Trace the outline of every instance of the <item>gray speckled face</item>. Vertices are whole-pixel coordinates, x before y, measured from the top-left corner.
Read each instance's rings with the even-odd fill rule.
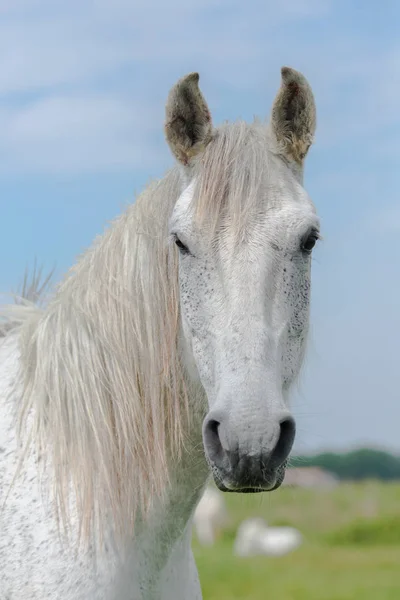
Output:
[[[219,488],[225,491],[258,491],[276,489],[283,479],[285,464],[294,440],[295,424],[288,408],[287,392],[300,370],[307,336],[309,311],[311,250],[318,237],[318,222],[313,205],[303,188],[292,176],[288,169],[279,169],[279,185],[267,186],[268,194],[261,202],[259,214],[247,224],[245,240],[238,244],[228,225],[218,231],[212,241],[205,235],[193,214],[191,206],[195,185],[190,183],[176,203],[170,222],[170,233],[179,250],[179,279],[184,355],[187,367],[193,378],[199,378],[207,395],[210,410],[203,423],[203,440],[206,455]]]

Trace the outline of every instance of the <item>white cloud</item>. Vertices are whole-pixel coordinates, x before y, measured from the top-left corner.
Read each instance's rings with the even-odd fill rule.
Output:
[[[7,157],[0,167],[1,171],[106,168],[107,162],[134,167],[154,157],[155,152],[164,152],[160,147],[164,103],[170,84],[188,70],[199,70],[215,104],[246,90],[265,115],[279,82],[279,67],[287,63],[306,72],[315,90],[319,111],[318,143],[328,148],[335,147],[351,136],[363,138],[391,121],[400,86],[398,65],[400,48],[390,46],[378,52],[366,35],[350,35],[328,26],[335,6],[330,0],[287,0],[280,2],[255,0],[250,6],[238,1],[212,0],[196,3],[179,0],[146,2],[142,0],[95,0],[89,3],[74,0],[64,3],[47,0],[0,0],[0,108],[2,114],[0,144],[0,153]],[[325,43],[302,32],[302,24],[309,21],[326,29]],[[86,149],[79,161],[74,148]],[[154,138],[145,140],[151,131],[158,131]],[[267,94],[263,106],[258,100]]]
[[[11,23],[4,21],[0,26],[0,93],[4,94],[19,91],[36,90],[61,84],[75,84],[88,78],[92,79],[123,63],[129,59],[129,49],[116,40],[109,41],[101,31],[96,31],[90,23],[69,16],[64,18],[33,19],[26,21],[19,19]]]
[[[270,52],[262,53],[272,27],[279,22],[319,17],[328,10],[329,2],[322,0],[288,0],[281,2],[278,11],[273,2],[255,3],[261,19],[249,18],[248,9],[239,3],[226,0],[209,0],[192,4],[179,0],[166,3],[162,0],[151,3],[146,2],[119,0],[111,3],[104,0],[96,0],[89,5],[76,0],[64,5],[36,0],[34,12],[30,0],[20,1],[9,9],[10,18],[0,23],[0,94],[86,81],[128,64],[143,67],[145,63],[156,67],[171,61],[183,62],[192,59],[215,68],[232,67],[236,79],[245,73],[244,67],[249,66],[249,60],[265,60]],[[30,6],[28,17],[22,9]],[[224,8],[223,14],[216,12]]]
[[[146,167],[148,158],[154,155],[155,149],[152,145],[154,134],[152,112],[151,108],[136,110],[133,102],[123,98],[104,95],[71,95],[47,97],[30,105],[23,109],[10,109],[0,112],[0,128],[3,132],[1,144],[7,151],[0,167],[0,172],[9,173],[17,169],[27,171],[82,171],[109,168],[124,168],[141,163]]]
[[[155,141],[161,139],[164,100],[172,82],[186,71],[197,69],[206,74],[211,86],[234,89],[259,82],[261,73],[267,69],[267,60],[260,68],[266,36],[259,34],[279,21],[302,20],[328,9],[329,1],[308,0],[283,2],[278,12],[273,2],[263,4],[256,1],[257,10],[268,14],[268,24],[246,18],[247,8],[240,3],[226,0],[209,0],[195,5],[180,0],[149,2],[125,0],[106,1],[57,3],[46,0],[16,0],[9,2],[3,1],[0,7],[3,17],[0,23],[0,152],[4,157],[0,166],[0,172],[72,170],[144,166],[162,151]]]

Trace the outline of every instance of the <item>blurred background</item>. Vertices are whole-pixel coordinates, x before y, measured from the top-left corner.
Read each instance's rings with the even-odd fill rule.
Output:
[[[225,496],[226,523],[217,527],[212,544],[194,543],[205,599],[354,600],[392,600],[400,598],[400,484],[399,388],[400,328],[400,294],[399,263],[400,205],[398,199],[400,131],[400,4],[395,0],[368,1],[322,0],[251,0],[244,2],[221,0],[112,0],[0,0],[0,201],[2,229],[0,239],[0,291],[16,291],[25,270],[36,259],[48,269],[55,265],[56,282],[113,216],[117,216],[151,178],[159,177],[174,163],[163,138],[164,103],[171,85],[185,73],[196,70],[200,73],[200,85],[208,101],[216,125],[226,119],[267,117],[280,82],[280,67],[285,64],[303,72],[314,89],[318,112],[317,137],[306,164],[305,185],[320,214],[324,239],[314,254],[313,273],[312,330],[307,361],[293,404],[299,427],[292,468],[281,491],[260,497]],[[302,541],[286,555],[238,556],[234,549],[240,523],[261,516],[269,526],[296,528]]]

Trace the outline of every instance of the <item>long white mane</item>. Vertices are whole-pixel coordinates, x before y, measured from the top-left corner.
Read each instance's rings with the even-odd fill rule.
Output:
[[[151,498],[163,494],[168,474],[167,455],[180,449],[185,419],[186,394],[181,368],[176,355],[178,316],[176,253],[168,250],[167,239],[168,215],[180,192],[178,172],[172,171],[161,182],[151,185],[137,200],[81,258],[58,289],[54,298],[44,311],[28,309],[19,329],[21,361],[20,375],[23,391],[19,417],[20,433],[33,440],[40,457],[49,457],[54,473],[56,504],[63,518],[67,516],[69,491],[72,484],[84,530],[87,534],[95,519],[113,515],[115,524],[125,532],[139,506],[145,511]],[[18,312],[21,321],[21,306]]]
[[[16,328],[21,321],[25,321],[27,316],[27,308],[31,307],[34,313],[38,312],[36,307],[45,305],[47,295],[51,285],[54,269],[53,269],[45,276],[43,276],[43,268],[37,266],[35,261],[32,271],[26,268],[21,287],[12,295],[15,304],[0,308],[0,338],[5,337],[8,332]],[[23,307],[22,310],[18,307]]]
[[[19,336],[20,374],[16,385],[23,387],[18,419],[20,437],[33,443],[37,453],[53,471],[55,504],[59,515],[67,521],[70,493],[73,489],[83,533],[87,535],[98,521],[102,524],[111,516],[116,530],[126,534],[133,525],[138,509],[143,516],[150,507],[152,499],[161,497],[168,483],[168,468],[171,457],[179,453],[184,443],[189,415],[187,385],[178,350],[179,308],[176,248],[168,244],[168,218],[181,191],[180,173],[175,167],[161,181],[151,184],[78,261],[58,288],[54,297],[45,308],[17,307],[19,326],[12,330]],[[261,172],[266,169],[274,151],[264,125],[239,123],[221,127],[194,172],[198,183],[195,199],[199,212],[215,223],[223,216],[229,217],[233,230],[242,231],[243,225],[256,215],[260,200]]]

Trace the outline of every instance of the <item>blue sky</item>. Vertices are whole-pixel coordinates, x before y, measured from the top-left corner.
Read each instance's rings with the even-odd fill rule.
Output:
[[[226,119],[267,117],[280,81],[280,67],[286,64],[304,72],[314,89],[318,111],[317,137],[306,164],[305,184],[321,216],[324,240],[315,253],[313,276],[312,332],[308,358],[294,406],[299,422],[297,449],[343,448],[366,443],[400,450],[399,422],[400,302],[400,207],[398,189],[400,134],[400,42],[399,37],[400,3],[393,1],[302,0],[254,1],[203,0],[197,3],[180,0],[68,0],[0,0],[0,290],[6,292],[17,287],[26,265],[36,259],[50,268],[56,263],[58,279],[103,228],[151,178],[160,176],[173,162],[163,138],[164,105],[169,89],[178,77],[196,69],[216,124]]]

